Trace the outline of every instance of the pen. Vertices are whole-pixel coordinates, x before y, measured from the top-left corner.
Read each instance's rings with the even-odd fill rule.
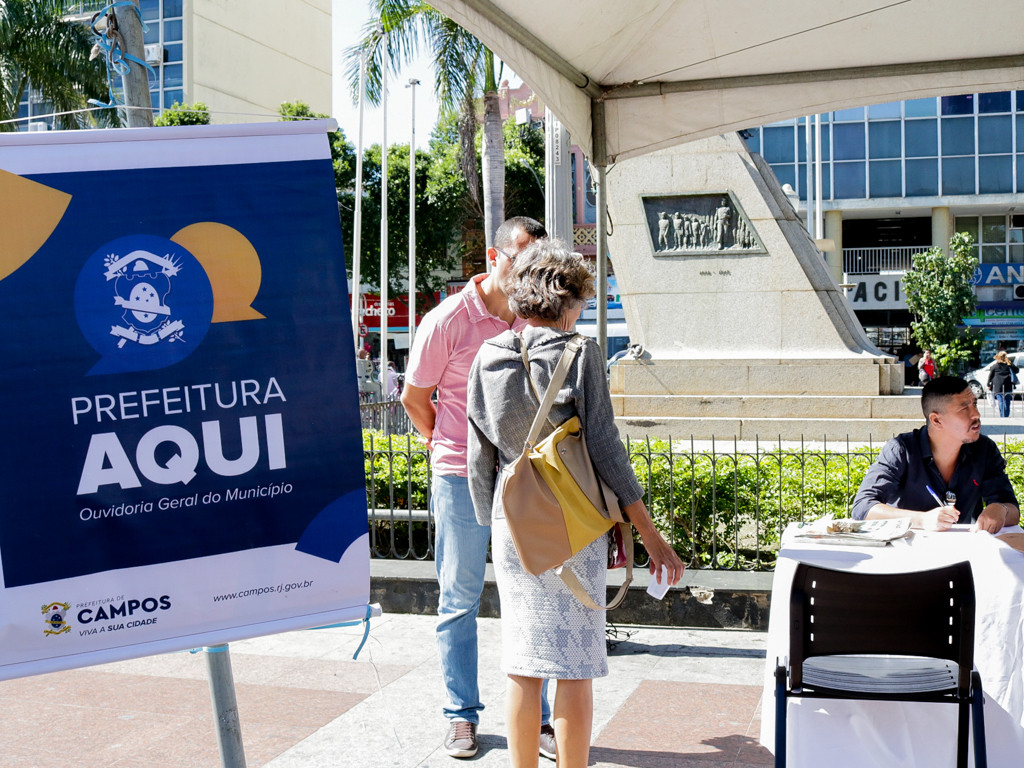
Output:
[[[931,487],[926,485],[926,489],[930,495],[934,498],[938,506],[943,507],[941,506],[946,506],[940,499],[938,495],[935,493]]]

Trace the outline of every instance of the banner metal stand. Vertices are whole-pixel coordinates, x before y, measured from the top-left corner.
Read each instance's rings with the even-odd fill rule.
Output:
[[[217,726],[217,736],[222,768],[245,768],[246,765],[228,645],[221,644],[203,648],[205,650],[212,704]]]

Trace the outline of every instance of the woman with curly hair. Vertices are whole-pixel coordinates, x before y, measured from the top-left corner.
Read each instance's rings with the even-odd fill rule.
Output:
[[[473,364],[468,383],[468,466],[470,491],[479,523],[492,526],[492,554],[501,604],[502,628],[502,669],[508,675],[506,704],[511,762],[515,768],[537,767],[541,686],[544,679],[557,679],[553,718],[559,768],[584,768],[588,764],[593,711],[592,679],[608,675],[604,612],[585,607],[552,569],[535,577],[524,569],[515,548],[496,487],[501,471],[520,455],[539,405],[534,389],[543,395],[587,299],[594,295],[594,279],[587,261],[555,239],[539,240],[517,255],[503,285],[511,310],[528,323],[520,334],[510,330],[485,343]],[[579,416],[595,468],[617,496],[624,511],[640,535],[649,554],[652,574],[665,567],[670,584],[678,583],[685,566],[654,526],[643,502],[643,494],[616,428],[604,367],[604,355],[593,340],[585,339],[558,393],[541,437],[572,416]],[[566,561],[593,600],[605,603],[608,542],[604,535]],[[523,363],[522,344],[527,348],[530,370]]]

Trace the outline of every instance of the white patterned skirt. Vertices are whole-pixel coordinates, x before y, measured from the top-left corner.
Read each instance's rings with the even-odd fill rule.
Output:
[[[593,610],[582,605],[552,569],[536,576],[524,571],[506,522],[503,517],[492,520],[492,554],[500,600],[502,636],[502,672],[519,676],[558,679],[588,679],[606,676],[608,672],[605,633],[605,612]],[[605,604],[608,544],[606,536],[602,536],[567,561],[586,591],[599,604]]]

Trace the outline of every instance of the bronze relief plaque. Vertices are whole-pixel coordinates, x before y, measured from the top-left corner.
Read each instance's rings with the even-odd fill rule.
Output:
[[[735,255],[765,254],[766,250],[749,220],[729,191],[710,194],[689,194],[665,196],[641,196],[653,252],[656,257],[723,254]]]

